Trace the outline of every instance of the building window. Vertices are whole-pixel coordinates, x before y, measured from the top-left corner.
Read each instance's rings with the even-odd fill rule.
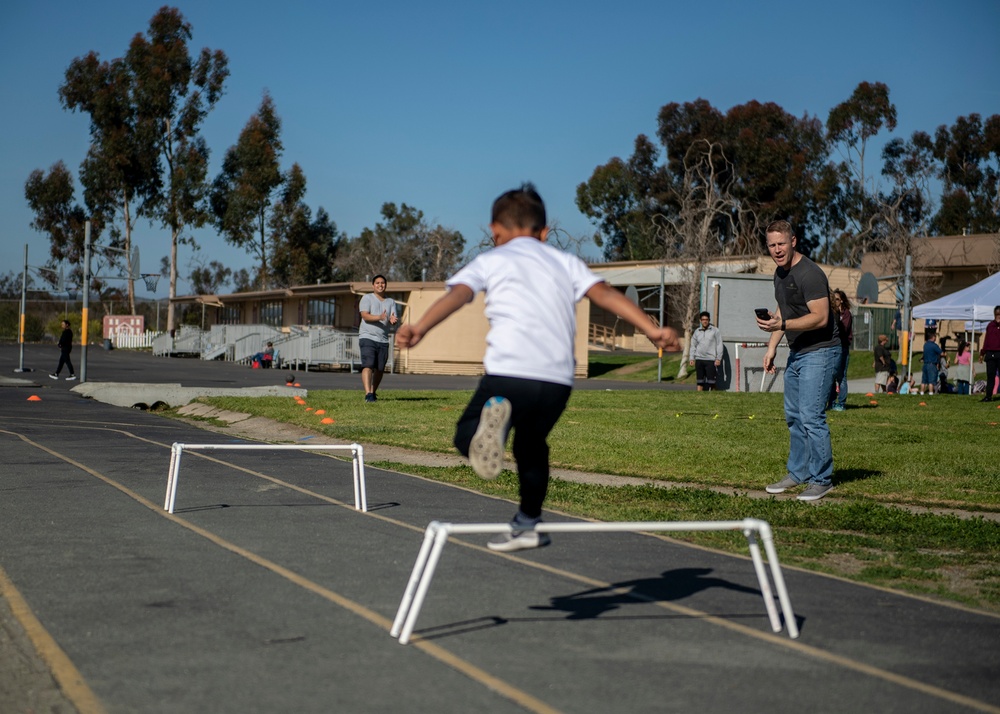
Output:
[[[311,299],[308,301],[307,314],[307,321],[309,325],[317,325],[334,326],[335,305],[335,301],[331,299]]]
[[[219,310],[219,323],[232,325],[241,324],[241,308],[238,306],[225,306]]]
[[[260,321],[264,324],[274,327],[279,328],[283,326],[283,303],[279,301],[262,303],[260,310]]]

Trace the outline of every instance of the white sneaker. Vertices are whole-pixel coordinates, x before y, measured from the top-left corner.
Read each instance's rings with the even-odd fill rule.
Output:
[[[78,378],[77,377],[74,373],[74,375],[71,375],[66,378],[66,381],[74,381]]]
[[[485,480],[495,479],[503,468],[504,451],[512,410],[511,403],[502,397],[490,397],[482,409],[479,425],[470,444],[469,458],[474,471]]]
[[[510,533],[502,533],[496,536],[487,543],[487,547],[491,550],[501,552],[511,552],[526,549],[532,549],[546,546],[551,543],[551,537],[546,533],[540,533],[534,530],[515,532]]]
[[[50,379],[57,380],[60,378],[56,375],[57,374],[51,373],[48,375]]]

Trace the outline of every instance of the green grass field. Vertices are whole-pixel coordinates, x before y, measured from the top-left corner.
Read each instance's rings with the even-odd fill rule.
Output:
[[[546,507],[603,520],[686,520],[762,518],[773,526],[782,562],[1000,612],[1000,523],[981,517],[959,517],[939,511],[950,508],[980,514],[1000,514],[1000,410],[973,397],[850,396],[847,412],[829,414],[835,457],[835,488],[827,499],[809,505],[787,497],[750,497],[783,476],[788,442],[781,395],[652,390],[648,391],[576,391],[550,439],[552,465],[582,471],[633,476],[685,485],[679,488],[605,487],[554,480]],[[318,417],[287,398],[214,398],[204,400],[217,406],[296,424],[351,442],[392,445],[431,452],[452,453],[453,426],[471,393],[386,390],[376,405],[366,405],[356,391],[310,391],[308,406],[326,411],[336,423],[321,426]],[[438,468],[378,464],[516,499],[516,476],[508,471],[495,482],[481,482],[468,467]],[[735,552],[745,553],[745,542],[738,533],[683,535],[686,540]],[[902,506],[914,506],[932,510],[914,513]]]

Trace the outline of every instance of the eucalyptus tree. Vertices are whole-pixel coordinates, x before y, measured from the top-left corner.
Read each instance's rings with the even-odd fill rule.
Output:
[[[202,121],[221,96],[228,69],[225,53],[203,49],[194,59],[187,48],[193,31],[178,9],[164,6],[151,18],[146,35],[135,34],[124,57],[102,62],[95,51],[72,61],[59,92],[65,108],[90,114],[92,145],[80,170],[88,205],[112,224],[112,237],[121,236],[124,250],[131,255],[133,228],[139,217],[157,220],[171,231],[170,297],[176,296],[177,244],[190,238],[183,235],[185,228],[203,225],[207,217],[204,204],[208,151],[199,134]],[[129,299],[134,314],[134,284],[129,280]],[[173,303],[168,309],[168,328],[173,328]]]
[[[839,186],[838,201],[829,203],[829,210],[839,218],[830,222],[837,235],[830,238],[840,242],[839,250],[845,263],[856,264],[872,239],[871,226],[877,211],[879,187],[875,176],[867,172],[867,154],[869,143],[884,129],[892,132],[897,126],[897,112],[889,97],[889,88],[882,82],[860,82],[848,99],[831,109],[826,122],[828,143],[840,152],[842,159],[837,166]]]
[[[268,262],[272,247],[269,227],[272,205],[281,198],[280,191],[288,178],[281,172],[280,159],[284,149],[281,140],[281,122],[269,93],[265,92],[259,108],[250,118],[242,130],[235,145],[229,148],[224,157],[221,171],[213,183],[210,200],[215,225],[229,243],[242,248],[258,260],[257,283],[260,289],[266,289],[271,281]]]
[[[91,143],[81,167],[79,176],[90,217],[107,224],[109,228],[109,246],[131,256],[133,230],[155,190],[157,180],[153,150],[149,134],[139,126],[133,94],[134,82],[126,62],[120,58],[102,62],[96,52],[91,52],[84,56],[74,59],[66,70],[63,83],[59,88],[59,97],[65,109],[89,114]],[[130,312],[135,315],[134,282],[128,274],[127,291]],[[121,253],[106,256],[114,263],[120,264],[124,259]]]
[[[882,174],[886,184],[875,200],[868,247],[883,254],[884,258],[880,266],[885,274],[904,274],[906,258],[911,257],[917,270],[912,288],[912,297],[917,300],[927,295],[931,282],[936,280],[919,270],[922,260],[921,252],[916,249],[916,238],[928,236],[934,209],[933,186],[939,171],[938,163],[934,157],[932,139],[926,132],[916,131],[908,140],[893,138],[882,149]]]
[[[34,170],[29,176],[25,184],[25,198],[35,216],[30,226],[49,237],[49,260],[51,264],[67,261],[75,266],[82,264],[84,251],[84,237],[87,211],[76,202],[73,176],[61,160],[50,168],[48,174],[39,169]]]
[[[286,180],[279,199],[274,205],[269,224],[273,235],[271,246],[271,267],[275,284],[283,287],[308,284],[333,282],[341,278],[335,267],[338,251],[346,239],[324,208],[319,207],[314,220],[311,210],[304,200],[306,189],[306,178],[298,164],[294,164],[286,175]]]
[[[125,58],[134,82],[133,94],[139,131],[151,143],[155,156],[156,178],[147,208],[149,215],[170,230],[170,270],[169,297],[176,296],[178,248],[181,243],[193,243],[193,238],[184,230],[203,226],[209,219],[207,170],[209,151],[200,133],[204,120],[223,95],[225,82],[229,75],[228,60],[223,51],[203,48],[193,57],[188,45],[193,36],[191,23],[186,22],[178,9],[164,6],[151,19],[146,36],[138,34],[133,38]],[[168,307],[168,330],[174,327],[174,305]]]
[[[721,144],[730,166],[718,169],[722,186],[739,204],[751,222],[740,226],[734,235],[735,240],[745,242],[730,249],[742,253],[759,248],[759,235],[754,233],[757,216],[765,224],[776,218],[789,219],[796,227],[800,251],[815,255],[822,242],[824,230],[823,199],[835,181],[834,169],[829,160],[829,151],[821,121],[811,115],[795,116],[773,102],[752,101],[731,108],[725,115]]]
[[[364,228],[358,236],[350,240],[337,255],[336,267],[347,280],[367,280],[377,274],[383,274],[391,281],[444,280],[457,269],[466,242],[461,233],[439,225],[431,226],[425,218],[423,212],[404,203],[398,206],[394,202],[383,203],[380,211],[383,221],[377,222],[374,228]]]
[[[777,216],[790,219],[800,228],[800,246],[807,251],[817,243],[816,233],[822,219],[818,197],[830,189],[832,173],[821,123],[811,116],[795,117],[773,103],[748,102],[723,113],[702,98],[692,102],[666,104],[659,110],[657,135],[664,159],[660,162],[660,149],[642,134],[636,139],[634,153],[627,161],[616,157],[596,168],[591,177],[577,188],[577,207],[595,222],[605,243],[605,257],[612,260],[656,258],[667,246],[662,244],[663,234],[655,229],[658,217],[676,218],[680,207],[673,187],[684,182],[685,173],[689,170],[690,150],[702,141],[720,148],[706,158],[713,162],[711,177],[718,190],[739,201],[740,209],[734,208],[733,220],[739,222],[746,216]],[[728,248],[740,253],[755,249],[756,241],[751,230],[755,225],[752,220],[747,226],[737,226],[726,239],[744,242]]]
[[[577,185],[576,206],[598,226],[598,232],[595,241],[602,248],[606,260],[612,261],[652,259],[662,250],[658,244],[654,217],[664,210],[657,199],[664,192],[665,172],[657,165],[659,150],[646,136],[641,134],[635,139],[633,154],[626,161],[614,156],[605,164],[597,167],[587,181]]]
[[[682,164],[683,172],[669,189],[669,202],[676,210],[659,218],[664,237],[664,259],[675,261],[684,278],[670,286],[671,304],[678,304],[682,313],[686,344],[690,346],[691,331],[701,307],[701,276],[712,260],[724,255],[732,256],[734,246],[752,247],[754,254],[759,253],[753,240],[738,241],[733,238],[742,230],[748,230],[752,236],[756,226],[750,215],[744,214],[741,202],[731,194],[726,184],[719,179],[719,174],[731,173],[733,168],[720,144],[697,138],[692,142]],[[682,357],[677,378],[683,378],[687,372],[688,359]]]
[[[229,282],[233,274],[233,270],[215,259],[206,264],[200,264],[191,269],[189,277],[193,294],[219,294]]]
[[[936,231],[944,235],[970,233],[1000,233],[1000,115],[992,115],[984,120],[978,113],[959,117],[951,127],[940,126],[934,134],[934,156],[940,163],[939,177],[943,184],[940,209],[932,222]]]
[[[76,203],[73,176],[62,161],[58,161],[46,173],[36,168],[30,175],[25,184],[25,198],[35,217],[29,225],[49,238],[49,256],[45,266],[52,271],[47,277],[54,276],[59,264],[65,262],[70,265],[69,282],[82,285],[85,248],[85,228],[87,221],[91,222],[91,240],[95,245],[101,241],[104,227],[102,214]],[[93,276],[102,274],[107,266],[121,263],[113,255],[98,253],[92,257]],[[102,279],[91,277],[91,288],[100,291],[104,288]]]

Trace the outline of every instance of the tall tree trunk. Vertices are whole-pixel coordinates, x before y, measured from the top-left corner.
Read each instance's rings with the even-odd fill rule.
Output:
[[[137,315],[135,304],[135,294],[134,281],[132,278],[131,266],[132,258],[132,225],[130,211],[129,200],[127,190],[124,194],[124,203],[123,207],[125,228],[125,248],[126,264],[128,273],[127,282],[127,293],[129,308],[129,314],[133,316]]]
[[[178,251],[178,231],[172,230],[168,299],[167,324],[167,328],[168,332],[172,332],[175,328],[175,306],[172,299],[176,296],[176,288],[178,273],[177,265]]]

